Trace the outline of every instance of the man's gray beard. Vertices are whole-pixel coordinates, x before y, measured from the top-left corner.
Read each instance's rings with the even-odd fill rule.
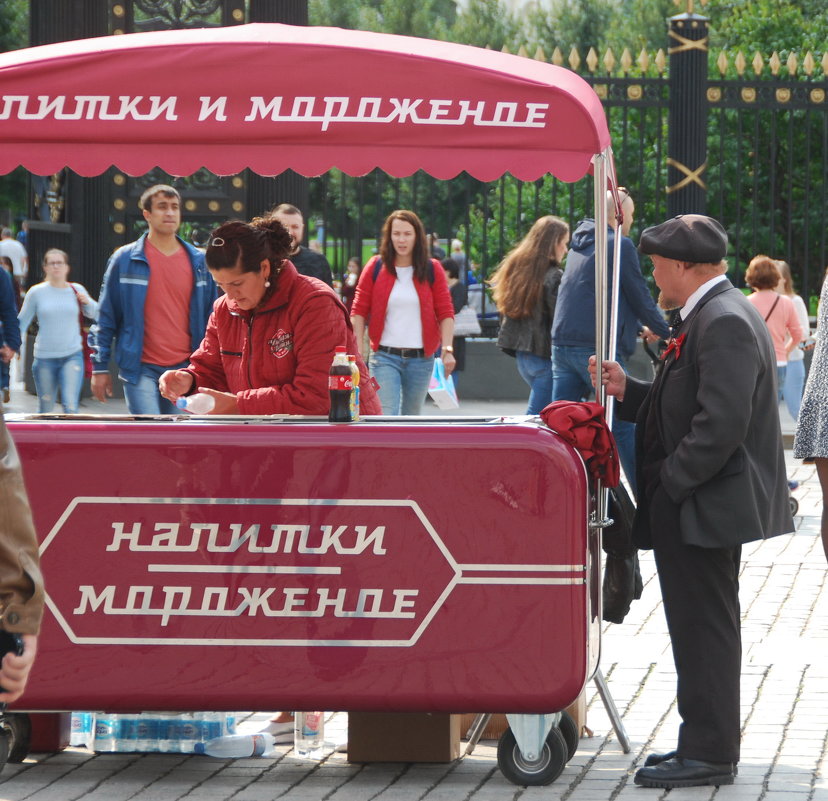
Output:
[[[659,308],[666,311],[670,311],[679,307],[679,304],[674,301],[666,296],[663,291],[660,291],[658,298],[658,304]]]

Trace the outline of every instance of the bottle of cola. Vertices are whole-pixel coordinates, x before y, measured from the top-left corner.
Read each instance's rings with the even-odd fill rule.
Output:
[[[336,346],[334,357],[329,373],[329,391],[330,401],[329,422],[352,422],[351,401],[351,395],[353,387],[351,368],[348,360],[345,346]]]

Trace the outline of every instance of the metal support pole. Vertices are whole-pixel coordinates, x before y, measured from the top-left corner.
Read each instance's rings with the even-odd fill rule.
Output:
[[[622,747],[623,753],[630,753],[631,749],[631,744],[618,711],[602,673],[599,668],[594,675],[594,681],[605,708],[609,716],[614,730]]]

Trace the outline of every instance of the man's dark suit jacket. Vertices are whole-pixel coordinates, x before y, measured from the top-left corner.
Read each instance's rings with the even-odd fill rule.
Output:
[[[677,332],[685,337],[679,355],[669,354],[652,385],[628,377],[624,401],[617,405],[619,418],[636,421],[638,487],[644,487],[642,463],[645,422],[654,403],[650,424],[655,422],[666,457],[659,470],[660,483],[670,500],[679,508],[681,538],[685,544],[711,548],[728,547],[793,531],[779,419],[776,382],[776,359],[766,325],[756,310],[728,280],[714,285],[700,300]],[[647,498],[642,491],[634,525],[634,537],[639,547],[651,547],[651,517]]]

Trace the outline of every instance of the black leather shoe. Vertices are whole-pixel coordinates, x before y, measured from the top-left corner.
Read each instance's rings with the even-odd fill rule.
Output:
[[[674,750],[663,753],[652,753],[647,756],[644,763],[644,767],[651,767],[676,757],[678,752]]]
[[[705,761],[674,757],[655,765],[641,768],[635,773],[634,782],[638,786],[669,789],[683,787],[728,785],[734,782],[735,768],[734,763],[713,763]]]

